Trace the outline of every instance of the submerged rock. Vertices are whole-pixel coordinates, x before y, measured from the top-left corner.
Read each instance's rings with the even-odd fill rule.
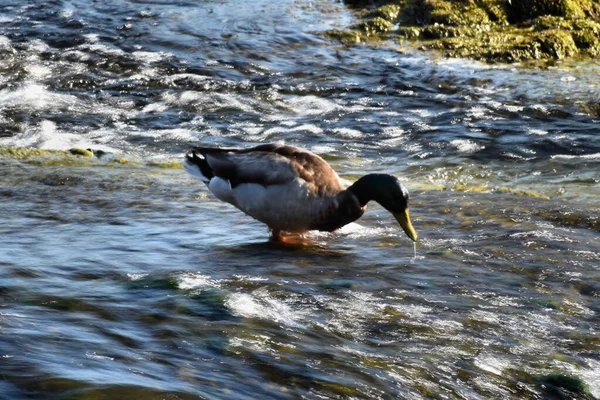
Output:
[[[159,159],[146,159],[130,156],[124,156],[105,152],[101,150],[74,148],[66,150],[43,149],[22,147],[4,146],[0,146],[0,162],[3,158],[10,159],[46,166],[79,166],[102,167],[117,167],[121,166],[140,167],[147,167],[167,169],[182,169],[182,159],[161,158]]]
[[[87,157],[93,157],[94,155],[93,151],[90,149],[73,148],[69,150],[69,153],[73,155]]]
[[[471,58],[491,62],[516,62],[534,60],[550,61],[582,55],[593,58],[600,57],[600,2],[595,0],[414,0],[354,1],[346,0],[346,3],[354,7],[362,22],[345,30],[328,31],[327,36],[349,44],[372,40],[389,39],[414,42],[422,48],[442,51],[446,56]]]
[[[559,373],[555,373],[534,378],[536,382],[543,392],[552,398],[561,399],[593,399],[593,397],[589,391],[589,389],[583,380],[577,377]]]

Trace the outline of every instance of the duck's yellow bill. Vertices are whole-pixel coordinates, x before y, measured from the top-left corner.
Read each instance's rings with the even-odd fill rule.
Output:
[[[410,238],[415,242],[419,239],[416,232],[412,225],[410,218],[409,212],[408,208],[401,212],[397,213],[393,213],[395,218],[401,226],[406,234]]]

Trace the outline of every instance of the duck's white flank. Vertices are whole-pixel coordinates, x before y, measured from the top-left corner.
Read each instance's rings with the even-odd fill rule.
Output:
[[[310,229],[309,221],[317,220],[321,211],[335,205],[336,197],[316,197],[311,194],[311,189],[304,179],[297,177],[284,184],[274,184],[264,185],[256,183],[243,183],[233,187],[228,180],[218,177],[208,178],[204,176],[196,165],[185,159],[184,164],[185,171],[193,177],[206,183],[210,191],[220,200],[233,205],[245,213],[273,228],[293,232],[304,232]]]

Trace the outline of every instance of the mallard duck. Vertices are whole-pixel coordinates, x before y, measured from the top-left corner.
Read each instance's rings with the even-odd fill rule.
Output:
[[[281,144],[265,144],[244,149],[234,148],[194,147],[185,154],[184,163],[185,170],[192,176],[203,181],[217,198],[233,205],[248,215],[266,224],[271,231],[273,240],[282,240],[282,232],[303,233],[312,230],[333,231],[361,217],[365,211],[368,202],[374,200],[391,212],[409,238],[416,242],[417,235],[411,223],[408,207],[409,195],[407,190],[396,177],[386,174],[367,174],[346,189],[333,169],[323,158],[305,149]]]

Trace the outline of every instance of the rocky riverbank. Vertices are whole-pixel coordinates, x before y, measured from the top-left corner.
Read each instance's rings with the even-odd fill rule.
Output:
[[[593,0],[469,0],[456,1],[436,0],[403,0],[385,1],[345,0],[348,5],[355,8],[362,22],[343,30],[332,30],[327,32],[328,36],[342,41],[347,44],[382,39],[413,43],[423,49],[441,51],[445,56],[470,58],[493,63],[508,63],[534,61],[551,62],[562,59],[575,57],[600,58],[600,2]]]

